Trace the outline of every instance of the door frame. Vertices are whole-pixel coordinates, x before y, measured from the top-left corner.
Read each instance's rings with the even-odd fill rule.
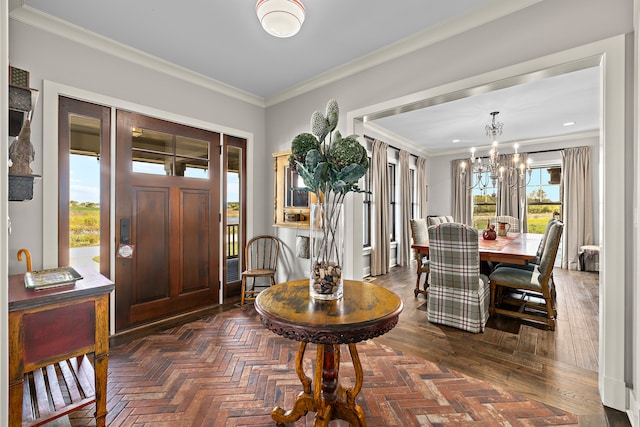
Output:
[[[247,160],[248,152],[246,139],[240,138],[230,135],[224,134],[221,138],[222,159],[221,164],[221,201],[222,205],[221,210],[221,235],[222,250],[221,255],[222,275],[220,293],[220,301],[224,301],[229,295],[231,290],[236,290],[240,293],[241,278],[231,284],[227,283],[227,269],[226,252],[224,248],[226,241],[226,225],[225,203],[227,200],[227,183],[228,147],[234,147],[241,148],[242,152],[242,157],[240,163],[241,167],[240,198],[240,217],[239,228],[240,236],[238,240],[238,254],[240,265],[240,271],[244,271],[245,263],[244,250],[246,245],[247,237],[247,176]],[[237,143],[232,141],[229,145],[227,142],[230,139],[243,139],[244,143]]]
[[[111,154],[111,171],[115,169],[115,148],[116,128],[115,113],[117,109],[132,111],[161,119],[216,132],[233,135],[246,139],[247,145],[247,235],[253,234],[255,213],[253,208],[253,177],[250,172],[254,169],[254,133],[158,109],[48,80],[44,80],[42,94],[43,124],[43,137],[42,160],[43,176],[58,176],[58,97],[63,96],[97,104],[111,108]],[[58,180],[42,179],[43,213],[43,234],[42,238],[43,268],[53,268],[58,266],[57,246],[58,242]],[[111,192],[110,239],[113,243],[115,237],[115,192]],[[110,334],[115,334],[115,298],[112,292],[110,308]],[[115,254],[113,250],[110,257],[111,275],[115,275]],[[115,174],[112,172],[110,186],[115,189]]]
[[[67,97],[59,97],[61,106],[64,102],[66,106],[59,109],[69,111],[66,118],[59,117],[59,122],[69,124],[69,115],[87,116],[101,121],[100,132],[100,152],[99,156],[100,180],[100,259],[99,272],[105,276],[111,278],[111,268],[110,255],[112,246],[110,237],[111,197],[111,171],[110,167],[111,161],[110,133],[111,125],[111,108]],[[68,265],[70,257],[69,232],[70,173],[65,176],[58,175],[58,188],[65,187],[64,191],[60,191],[58,213],[65,211],[64,217],[59,217],[58,226],[59,237],[58,242],[58,254],[60,263]],[[70,148],[70,133],[70,129],[59,129],[58,140],[59,158],[59,167],[70,170],[69,152]],[[64,145],[59,143],[64,140]]]

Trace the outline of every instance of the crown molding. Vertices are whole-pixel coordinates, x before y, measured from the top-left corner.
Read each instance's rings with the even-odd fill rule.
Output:
[[[375,51],[369,54],[314,77],[298,85],[292,87],[277,95],[267,98],[265,103],[267,107],[277,104],[368,69],[460,34],[541,2],[543,0],[510,0],[506,2],[502,0],[492,0],[488,5],[459,17],[451,19]]]
[[[600,138],[600,132],[599,128],[594,130],[591,130],[560,135],[515,141],[507,142],[501,142],[498,146],[502,148],[507,147],[507,148],[511,147],[514,142],[518,142],[520,153],[527,153],[525,147],[529,147],[532,151],[536,151],[540,145],[558,143],[583,139],[594,138]],[[437,153],[431,152],[431,156],[435,157],[452,155],[462,153],[469,155],[469,147],[459,148],[460,149],[441,151]],[[487,146],[476,147],[476,157],[486,157],[486,155],[478,154],[478,152],[487,152],[491,149],[491,145],[485,145]]]
[[[144,52],[77,26],[68,22],[41,12],[28,6],[23,5],[10,12],[10,19],[14,20],[101,51],[108,54],[170,76],[245,102],[264,108],[266,101],[262,98],[219,81]]]
[[[417,155],[419,154],[429,156],[434,155],[431,151],[426,149],[415,142],[391,131],[372,122],[365,122],[364,125],[365,135],[376,138],[381,139],[381,138],[395,147],[400,149],[404,149],[412,153]],[[369,133],[373,133],[370,136]]]

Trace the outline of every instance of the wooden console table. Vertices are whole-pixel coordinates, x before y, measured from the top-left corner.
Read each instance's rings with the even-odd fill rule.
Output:
[[[23,425],[31,426],[40,425],[94,402],[96,403],[96,426],[105,426],[108,358],[108,336],[109,294],[114,288],[114,283],[90,268],[75,268],[84,277],[71,286],[36,291],[25,289],[24,275],[9,275],[9,425],[13,427]],[[93,352],[93,366],[86,357]],[[63,394],[69,393],[65,400]]]
[[[332,419],[342,419],[355,426],[366,426],[363,409],[354,402],[363,385],[363,372],[355,343],[382,335],[394,327],[403,308],[402,300],[394,293],[382,287],[359,281],[345,281],[343,298],[336,301],[315,300],[309,296],[309,279],[282,283],[268,288],[260,293],[255,302],[256,311],[260,314],[263,324],[272,331],[287,338],[300,341],[295,369],[303,387],[303,392],[299,394],[292,410],[286,412],[280,407],[274,408],[271,414],[274,421],[280,424],[295,422],[309,411],[316,411],[315,426],[327,426]],[[346,390],[339,383],[340,344],[348,344],[356,376],[354,387]],[[317,343],[315,374],[313,380],[307,377],[303,369],[303,359],[307,343]]]

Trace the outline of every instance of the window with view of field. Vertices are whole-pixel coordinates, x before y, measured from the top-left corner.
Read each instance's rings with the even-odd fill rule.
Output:
[[[488,180],[489,184],[488,186],[483,188],[479,185],[473,189],[473,224],[476,229],[481,230],[485,229],[489,220],[496,215],[497,191],[497,187],[492,185],[491,180]],[[474,180],[473,184],[477,185],[477,175],[474,174],[473,179]]]
[[[78,248],[96,246],[100,246],[100,215],[99,192],[99,165],[98,158],[94,156],[70,154],[70,197],[69,210],[70,248]]]
[[[561,197],[559,172],[559,166],[548,167],[532,168],[531,179],[527,186],[527,224],[529,233],[544,233],[548,220],[554,216],[554,213],[561,214]]]
[[[531,177],[526,187],[527,201],[526,205],[527,213],[527,232],[532,233],[544,233],[548,221],[556,214],[560,215],[562,211],[559,172],[559,166],[548,166],[531,168]],[[473,223],[475,228],[481,230],[485,229],[489,220],[496,215],[497,187],[490,185],[486,188],[473,188]],[[478,177],[474,176],[474,184]]]

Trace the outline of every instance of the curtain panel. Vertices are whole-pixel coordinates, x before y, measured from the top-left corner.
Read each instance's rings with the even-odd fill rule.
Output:
[[[427,191],[426,164],[426,159],[418,156],[417,163],[417,178],[416,182],[417,188],[417,199],[419,206],[418,218],[425,218],[427,215],[427,208],[428,196]]]
[[[398,246],[398,264],[401,266],[408,266],[411,260],[411,235],[410,222],[412,215],[411,193],[413,189],[410,177],[409,159],[411,155],[406,151],[400,150],[399,155],[400,177],[400,240]]]
[[[592,206],[593,208],[590,163],[590,146],[563,149],[562,154],[562,216],[564,223],[564,231],[562,251],[562,268],[573,270],[579,270],[578,253],[580,246],[593,244],[593,223]]]
[[[456,222],[463,223],[472,227],[473,205],[472,190],[468,190],[472,184],[472,173],[467,172],[463,178],[460,172],[462,168],[461,166],[462,162],[467,163],[469,159],[460,159],[456,160],[452,160],[451,165],[452,177],[451,175],[452,189],[452,214]]]
[[[372,145],[371,186],[373,201],[371,262],[370,271],[371,276],[376,276],[385,274],[389,271],[390,257],[390,227],[389,223],[390,219],[390,202],[388,173],[387,144],[376,139]]]
[[[499,155],[499,165],[504,168],[501,181],[498,185],[498,195],[496,215],[501,216],[505,215],[514,217],[519,219],[523,232],[527,232],[526,213],[526,185],[527,176],[525,175],[524,180],[521,180],[519,170],[514,167],[514,155]],[[519,161],[526,163],[527,157],[526,152],[519,154]],[[508,173],[510,167],[514,169]]]

